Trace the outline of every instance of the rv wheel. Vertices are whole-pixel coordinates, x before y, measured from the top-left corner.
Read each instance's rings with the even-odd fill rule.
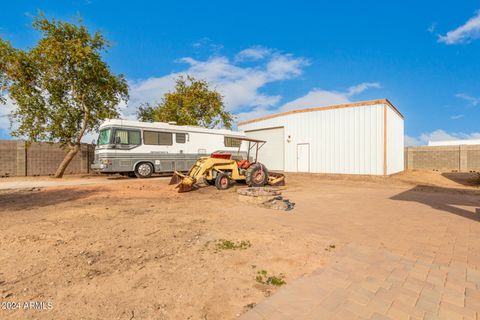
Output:
[[[153,167],[150,163],[146,162],[138,164],[135,170],[135,175],[139,178],[148,178],[152,175],[153,171]]]

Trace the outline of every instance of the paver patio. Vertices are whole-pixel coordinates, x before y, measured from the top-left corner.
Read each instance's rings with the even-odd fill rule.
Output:
[[[242,316],[241,320],[268,319],[474,319],[478,319],[480,308],[480,271],[463,265],[436,263],[435,255],[427,256],[402,255],[393,254],[388,251],[364,246],[348,245],[332,256],[329,265],[308,276],[300,279],[280,290],[270,298]]]
[[[362,199],[352,196],[352,190],[345,188],[337,193],[327,189],[319,191],[316,198],[302,199],[316,210],[304,218],[302,228],[336,240],[337,252],[329,258],[327,265],[304,277],[291,282],[241,317],[243,319],[480,319],[480,216],[479,212],[480,198],[478,194],[461,194],[455,191],[436,187],[418,186],[409,190],[391,189],[377,190],[374,198],[368,191]],[[331,206],[322,205],[326,199]]]

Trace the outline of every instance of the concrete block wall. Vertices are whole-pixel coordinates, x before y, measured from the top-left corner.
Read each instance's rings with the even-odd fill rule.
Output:
[[[17,147],[18,141],[1,141],[0,146],[0,176],[13,176],[17,175]]]
[[[29,145],[22,141],[6,140],[0,140],[0,177],[11,176],[24,176],[53,175],[67,152],[61,148],[59,144],[45,143],[32,143]],[[79,152],[72,161],[67,168],[66,174],[87,173],[90,171],[89,166],[93,162],[94,154],[94,145],[82,144],[81,148]]]
[[[467,163],[467,171],[480,171],[480,146],[467,146],[467,152],[466,150],[468,162]]]
[[[458,146],[437,146],[409,147],[405,148],[405,169],[419,169],[445,171],[456,171],[461,172],[480,171],[480,145],[462,145]]]

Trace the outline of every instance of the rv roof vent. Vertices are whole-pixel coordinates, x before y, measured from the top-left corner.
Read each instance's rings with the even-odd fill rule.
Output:
[[[169,121],[168,124],[171,125],[175,125],[178,123],[174,121]]]

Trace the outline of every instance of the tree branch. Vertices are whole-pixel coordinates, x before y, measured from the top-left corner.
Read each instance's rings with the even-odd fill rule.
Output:
[[[86,105],[85,102],[84,95],[83,93],[80,97],[81,105],[84,112],[84,115],[82,121],[82,125],[81,129],[78,134],[76,140],[75,144],[78,145],[80,145],[81,139],[83,136],[87,128],[87,125],[89,117],[89,109]],[[74,90],[74,95],[75,93],[75,88]]]
[[[76,143],[78,145],[80,145],[81,138],[82,138],[87,128],[87,125],[89,117],[89,110],[83,102],[83,96],[82,99],[82,105],[84,110],[84,114],[82,122],[82,127],[78,135],[77,134]]]

